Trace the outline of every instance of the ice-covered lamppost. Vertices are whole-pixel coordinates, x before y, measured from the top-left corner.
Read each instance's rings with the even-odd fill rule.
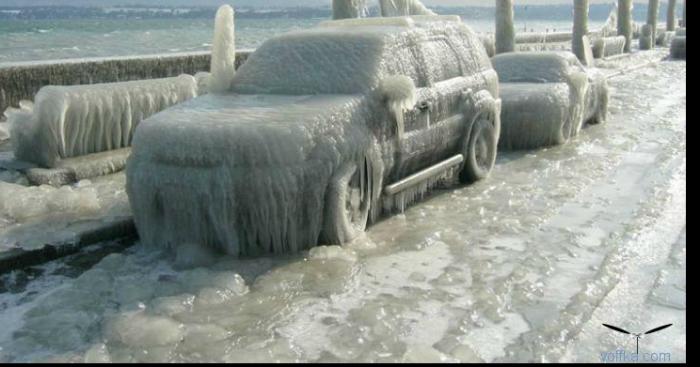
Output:
[[[513,8],[513,0],[496,0],[496,35],[495,39],[496,49],[496,53],[512,52],[515,48],[515,36]]]
[[[574,19],[572,45],[572,51],[579,59],[583,64],[588,66],[592,61],[592,57],[590,48],[590,44],[587,40],[588,28],[588,24],[589,4],[588,0],[574,0]]]
[[[232,7],[228,5],[223,5],[218,10],[216,16],[211,61],[211,76],[209,80],[208,87],[210,93],[224,93],[230,89],[235,72],[235,52],[234,21],[234,11]]]

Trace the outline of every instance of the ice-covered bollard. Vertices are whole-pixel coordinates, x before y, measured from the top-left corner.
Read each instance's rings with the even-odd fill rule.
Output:
[[[670,54],[671,58],[676,59],[686,59],[686,36],[676,36],[672,41],[670,49]]]
[[[515,51],[515,32],[513,18],[514,18],[513,11],[513,0],[496,0],[496,54]]]
[[[632,10],[632,0],[618,0],[618,14],[617,25],[618,35],[624,36],[626,40],[624,48],[624,52],[630,52],[633,35],[633,22],[631,14]]]
[[[574,23],[573,28],[572,51],[584,65],[589,65],[591,61],[587,57],[586,46],[583,37],[587,35],[588,31],[588,21],[589,5],[588,0],[574,0]]]
[[[367,12],[367,0],[332,0],[332,18],[335,20],[341,19],[356,18],[361,18],[366,16]]]
[[[437,15],[429,9],[419,0],[380,0],[381,15],[384,17],[405,16],[410,15]]]
[[[670,32],[675,30],[676,26],[675,12],[676,4],[676,0],[668,0],[667,21],[667,28],[666,30]]]
[[[211,60],[211,76],[208,85],[209,93],[223,93],[229,90],[235,73],[235,48],[234,25],[234,11],[232,7],[228,5],[223,5],[218,10],[216,15],[214,35]]]
[[[642,34],[640,38],[640,49],[644,50],[653,49],[656,39],[657,18],[658,16],[659,0],[649,0],[648,7],[647,18],[646,31],[643,27]]]

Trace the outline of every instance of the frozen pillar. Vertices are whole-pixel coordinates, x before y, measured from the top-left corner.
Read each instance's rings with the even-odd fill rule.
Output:
[[[684,0],[683,4],[683,8],[682,23],[684,28],[688,27],[687,26],[686,21],[686,0]]]
[[[365,16],[366,2],[365,0],[332,0],[332,16],[334,20],[338,19],[355,18],[360,18]]]
[[[513,52],[515,48],[515,37],[513,7],[513,0],[496,0],[496,36],[495,41],[497,54],[508,52]]]
[[[642,34],[640,38],[640,49],[645,50],[653,48],[655,43],[656,38],[658,10],[659,6],[659,0],[649,0],[648,4],[648,8],[646,28],[642,28]]]
[[[575,55],[583,62],[586,60],[586,49],[587,45],[585,45],[584,38],[588,33],[588,22],[589,4],[588,0],[574,0],[574,23],[573,27],[572,50]]]
[[[676,25],[675,11],[676,5],[676,0],[668,0],[667,22],[667,31],[675,31]]]
[[[223,93],[229,90],[235,73],[235,49],[234,26],[234,11],[232,7],[228,5],[223,5],[218,10],[216,15],[214,35],[211,59],[211,76],[208,84],[210,93]]]
[[[624,36],[626,40],[624,48],[624,52],[630,52],[632,39],[633,35],[633,29],[632,10],[632,0],[618,0],[618,22],[617,26],[618,30],[618,35]]]

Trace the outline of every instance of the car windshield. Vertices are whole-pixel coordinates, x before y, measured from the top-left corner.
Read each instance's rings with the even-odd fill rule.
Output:
[[[543,54],[512,53],[514,54],[504,54],[497,56],[492,59],[492,63],[494,68],[498,74],[500,82],[520,82],[537,83],[564,82],[568,80],[569,68],[569,62],[566,58],[559,55]]]
[[[324,31],[299,32],[282,36],[269,40],[259,47],[239,69],[234,79],[232,88],[234,92],[245,94],[284,94],[291,95],[314,94],[353,94],[362,92],[378,84],[384,42],[378,37],[370,33],[353,33],[346,31]]]

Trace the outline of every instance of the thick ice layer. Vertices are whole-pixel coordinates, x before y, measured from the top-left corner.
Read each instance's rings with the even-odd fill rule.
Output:
[[[10,122],[12,126],[12,136],[16,158],[48,167],[54,167],[61,159],[126,147],[130,145],[135,129],[142,120],[170,106],[197,96],[197,85],[193,76],[184,75],[174,78],[115,83],[73,86],[49,86],[42,88],[36,96],[32,111],[24,110],[14,114]]]
[[[381,11],[381,15],[384,17],[389,17],[411,15],[435,15],[435,13],[423,5],[420,0],[379,0]]]
[[[331,174],[340,161],[365,154],[369,134],[350,119],[350,111],[359,107],[361,100],[356,96],[307,96],[215,95],[210,94],[171,108],[146,121],[137,131],[131,160],[127,168],[127,189],[141,238],[145,244],[174,247],[190,242],[233,254],[249,255],[267,252],[294,252],[317,243],[322,224],[323,200]]]
[[[231,87],[231,83],[235,73],[235,59],[236,53],[235,48],[234,25],[234,11],[232,7],[228,5],[223,5],[218,10],[216,15],[215,24],[211,63],[211,74],[210,79],[207,84],[208,91],[214,93],[222,93],[228,91]]]

